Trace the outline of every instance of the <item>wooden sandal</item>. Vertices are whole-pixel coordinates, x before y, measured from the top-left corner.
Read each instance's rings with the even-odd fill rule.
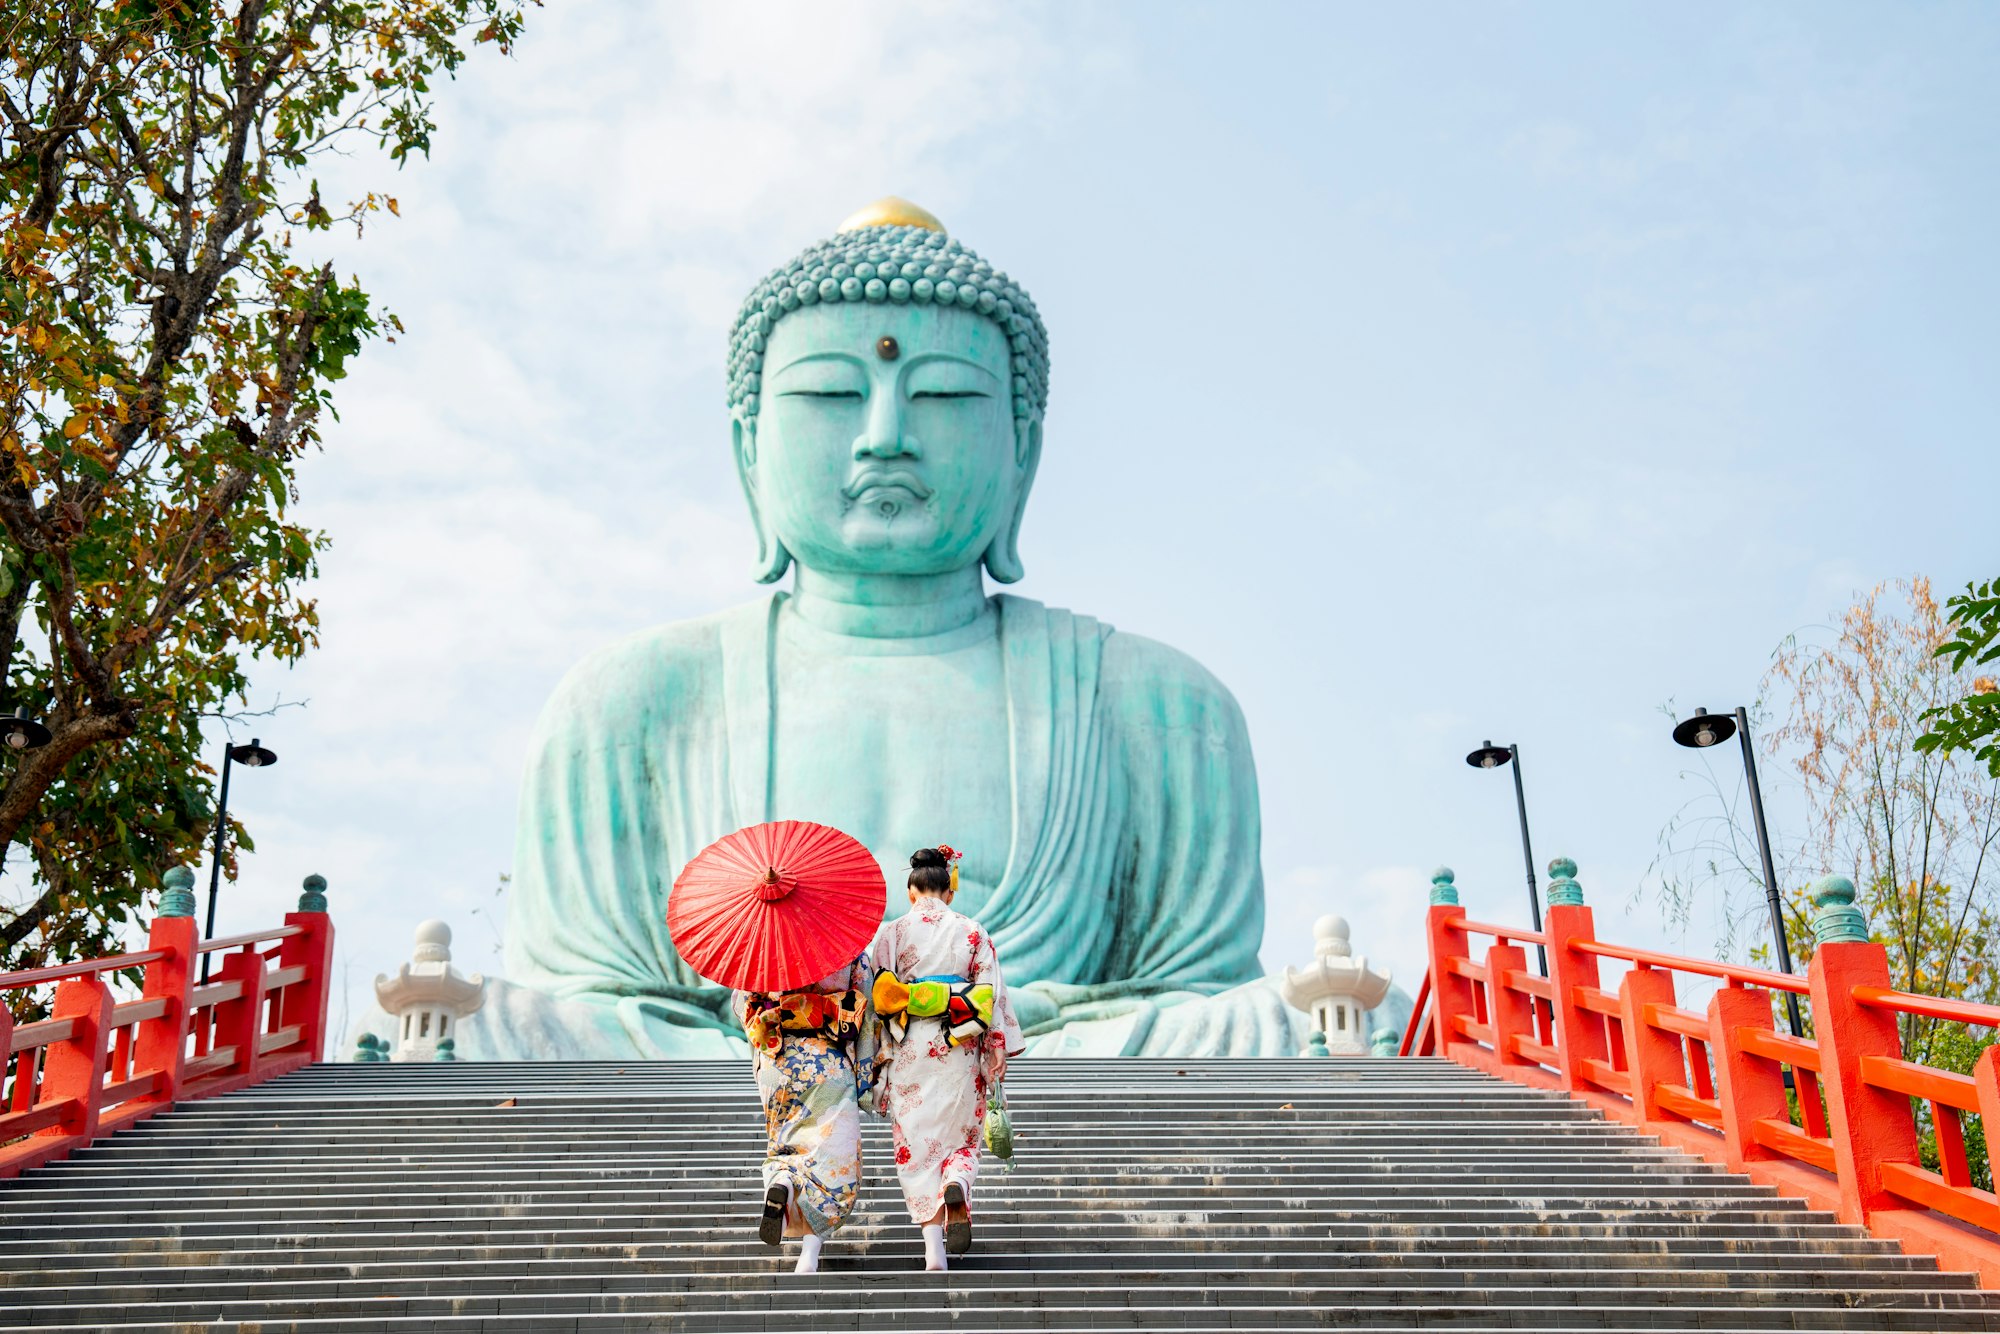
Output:
[[[781,1183],[771,1185],[767,1189],[758,1231],[760,1241],[767,1246],[776,1246],[782,1241],[784,1220],[790,1192],[787,1186]]]
[[[945,1186],[944,1194],[945,1216],[945,1247],[948,1254],[963,1254],[970,1250],[972,1239],[971,1219],[962,1185],[953,1181]]]

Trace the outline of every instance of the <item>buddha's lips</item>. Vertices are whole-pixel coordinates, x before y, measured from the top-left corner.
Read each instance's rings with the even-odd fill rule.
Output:
[[[905,490],[920,502],[928,499],[933,493],[914,472],[907,469],[892,469],[870,468],[857,473],[843,489],[842,494],[850,501],[857,501],[870,491],[893,488]]]

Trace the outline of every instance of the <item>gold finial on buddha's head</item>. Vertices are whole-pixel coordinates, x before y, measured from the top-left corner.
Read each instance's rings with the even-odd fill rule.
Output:
[[[838,234],[874,227],[915,227],[945,233],[946,229],[941,221],[927,210],[909,201],[896,196],[887,196],[872,203],[848,217],[837,229]]]

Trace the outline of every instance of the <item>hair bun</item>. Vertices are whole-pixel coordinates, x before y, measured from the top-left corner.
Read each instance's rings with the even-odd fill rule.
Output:
[[[929,867],[945,867],[946,860],[942,852],[936,847],[919,848],[910,858],[910,864],[913,869]]]

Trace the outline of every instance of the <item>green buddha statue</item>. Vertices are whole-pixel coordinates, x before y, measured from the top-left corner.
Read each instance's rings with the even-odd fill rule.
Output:
[[[757,284],[730,333],[729,402],[733,453],[758,538],[757,579],[791,586],[732,610],[647,631],[594,652],[566,677],[542,716],[525,781],[507,941],[508,978],[458,1033],[463,1054],[483,1056],[712,1056],[741,1050],[723,995],[677,959],[664,922],[667,894],[682,865],[709,842],[738,827],[779,817],[813,820],[845,829],[877,852],[891,885],[900,885],[911,848],[945,842],[964,851],[958,905],[992,932],[1033,1050],[1050,1053],[1287,1055],[1300,1050],[1307,1025],[1260,976],[1263,906],[1256,776],[1242,716],[1227,690],[1187,655],[1085,616],[987,590],[1022,577],[1019,531],[1041,454],[1049,368],[1045,328],[1030,297],[916,206],[887,199]]]

